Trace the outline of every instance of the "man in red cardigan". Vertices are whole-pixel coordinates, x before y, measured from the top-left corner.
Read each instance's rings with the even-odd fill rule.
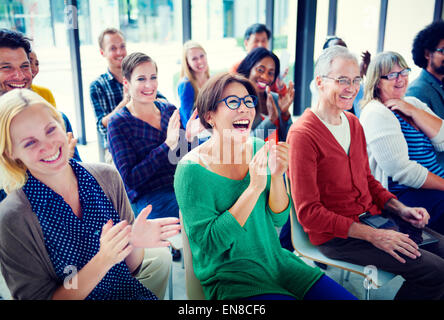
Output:
[[[361,81],[358,62],[355,56],[343,47],[336,46],[323,51],[315,66],[315,82],[319,92],[319,103],[306,111],[289,130],[287,141],[290,145],[289,173],[292,195],[299,221],[314,245],[318,245],[321,251],[328,257],[362,265],[373,265],[383,270],[402,275],[406,280],[396,295],[395,299],[444,299],[444,237],[428,229],[428,231],[441,240],[433,249],[421,249],[405,234],[393,230],[375,229],[359,222],[359,215],[367,211],[374,215],[381,214],[382,210],[395,214],[415,226],[422,228],[427,224],[429,216],[425,208],[412,208],[404,205],[382,186],[371,174],[368,161],[364,132],[357,117],[345,111],[351,109]]]

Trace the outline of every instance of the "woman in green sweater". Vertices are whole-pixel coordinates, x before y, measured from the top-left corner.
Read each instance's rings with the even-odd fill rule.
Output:
[[[202,284],[206,299],[355,299],[352,295],[316,268],[310,267],[293,254],[281,247],[275,228],[283,225],[287,221],[291,203],[285,187],[283,176],[288,167],[288,146],[284,141],[276,144],[250,137],[251,126],[256,112],[257,100],[254,86],[243,76],[226,73],[210,78],[201,90],[196,102],[199,117],[204,127],[212,130],[211,138],[187,154],[181,161],[176,170],[174,184],[177,200],[183,217],[184,227],[189,239],[195,274]]]

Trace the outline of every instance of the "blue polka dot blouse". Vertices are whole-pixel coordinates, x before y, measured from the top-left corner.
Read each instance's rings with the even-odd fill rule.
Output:
[[[63,198],[28,172],[28,179],[23,189],[31,205],[33,211],[37,216],[43,232],[45,244],[56,273],[60,280],[60,285],[64,285],[64,280],[72,278],[72,270],[79,270],[97,254],[100,248],[100,235],[103,225],[111,218],[115,224],[120,221],[120,217],[96,180],[88,171],[71,159],[70,164],[78,180],[79,195],[82,213],[82,219],[78,218]],[[126,263],[122,261],[121,263],[114,265],[86,299],[99,300],[156,300],[156,296],[131,275]]]

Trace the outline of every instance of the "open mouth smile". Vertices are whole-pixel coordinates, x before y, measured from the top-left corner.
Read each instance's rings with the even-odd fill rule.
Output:
[[[55,154],[49,157],[45,158],[40,161],[44,162],[49,163],[57,161],[61,156],[61,148],[59,148]]]
[[[244,120],[238,120],[233,122],[233,127],[236,129],[240,129],[247,130],[250,124],[250,120],[246,119],[242,119]]]

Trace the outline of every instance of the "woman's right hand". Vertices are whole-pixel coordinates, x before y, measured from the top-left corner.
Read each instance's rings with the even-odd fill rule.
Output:
[[[264,146],[256,153],[250,162],[249,166],[250,182],[250,187],[251,187],[258,192],[262,192],[266,187],[268,175],[267,174],[267,157],[269,149],[269,142],[266,142]]]
[[[176,109],[170,118],[167,130],[167,136],[165,142],[171,150],[173,150],[177,147],[179,138],[180,126],[180,118],[179,111],[180,110]]]
[[[401,253],[406,256],[412,259],[415,259],[421,255],[420,251],[418,249],[418,245],[412,240],[411,240],[407,234],[401,233],[393,230],[383,229],[373,229],[372,233],[369,240],[374,246],[386,252],[392,256],[401,263],[406,263],[405,259],[401,257],[398,253]]]
[[[267,94],[266,100],[266,104],[269,120],[273,123],[277,120],[279,116],[277,108],[272,95],[271,92],[271,90],[269,86],[267,86],[266,89],[266,96]]]
[[[130,254],[133,249],[133,247],[129,244],[131,231],[131,226],[125,220],[113,225],[113,221],[111,219],[102,227],[102,231],[100,239],[100,249],[97,255],[100,256],[102,264],[110,269],[116,264],[120,263],[122,261]]]

